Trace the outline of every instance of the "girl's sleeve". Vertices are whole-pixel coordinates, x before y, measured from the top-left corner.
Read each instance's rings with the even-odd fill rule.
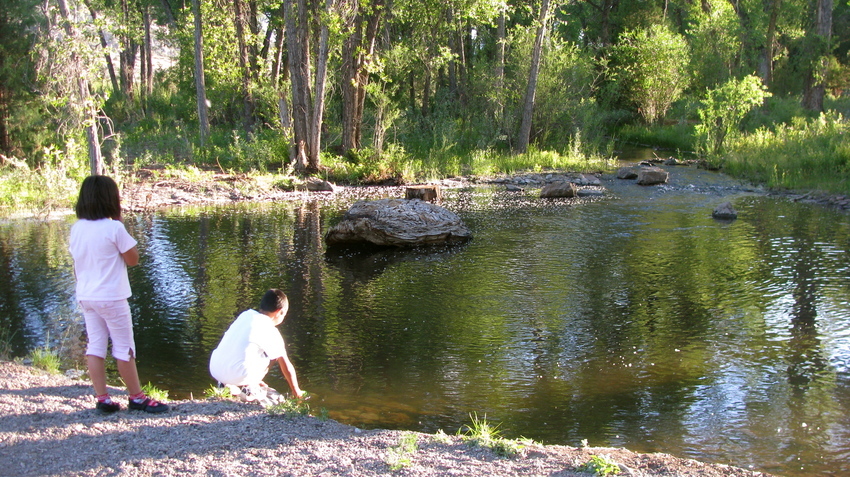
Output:
[[[137,245],[137,241],[129,234],[123,224],[119,221],[115,221],[116,227],[116,238],[115,242],[119,252],[123,254],[132,248]]]

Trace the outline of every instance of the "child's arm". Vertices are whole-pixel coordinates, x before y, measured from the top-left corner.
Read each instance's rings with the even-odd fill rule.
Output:
[[[304,391],[299,388],[297,377],[294,367],[289,360],[285,353],[284,356],[277,358],[278,364],[283,375],[290,386],[290,390],[294,396],[299,398],[303,396]]]
[[[133,246],[132,248],[121,254],[122,257],[128,267],[136,266],[139,262],[139,253],[137,247]]]

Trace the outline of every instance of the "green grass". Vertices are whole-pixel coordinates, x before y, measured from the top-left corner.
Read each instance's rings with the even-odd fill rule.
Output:
[[[142,390],[146,396],[157,401],[164,402],[168,401],[168,396],[169,392],[166,390],[161,390],[149,382],[146,384],[142,385]]]
[[[266,408],[267,413],[272,416],[277,416],[290,418],[309,415],[311,410],[309,405],[305,399],[293,398],[287,398],[284,401]]]
[[[28,355],[33,367],[44,370],[52,374],[59,374],[61,362],[59,355],[53,350],[46,346],[45,346],[32,350]]]
[[[620,473],[620,467],[615,463],[603,456],[592,455],[588,462],[579,467],[579,471],[592,473],[596,476],[603,477]]]
[[[840,115],[832,113],[822,115],[815,119],[796,118],[791,124],[777,127],[773,130],[763,128],[740,138],[730,145],[727,155],[717,160],[727,174],[778,189],[799,190],[815,190],[831,193],[850,194],[850,124]]]
[[[695,131],[694,124],[684,122],[663,126],[627,125],[619,129],[616,133],[618,142],[684,151],[695,151]]]
[[[12,343],[15,334],[9,329],[5,326],[0,326],[0,360],[10,360],[12,357],[13,344]]]
[[[478,417],[477,413],[470,413],[471,423],[464,426],[459,429],[458,433],[464,441],[472,445],[488,448],[501,457],[511,457],[520,453],[529,445],[535,444],[532,440],[523,438],[517,439],[507,439],[501,436],[500,425],[493,425],[486,419],[486,415],[482,418]]]
[[[412,458],[418,449],[418,439],[417,435],[411,432],[406,432],[400,437],[398,445],[390,447],[387,454],[386,463],[393,472],[409,466],[414,462]]]
[[[230,388],[226,386],[220,387],[214,385],[210,385],[210,386],[205,392],[205,397],[209,399],[228,399],[233,398]]]

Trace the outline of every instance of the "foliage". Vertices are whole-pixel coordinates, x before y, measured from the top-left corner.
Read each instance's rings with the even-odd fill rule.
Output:
[[[534,443],[533,441],[525,438],[515,439],[507,439],[501,436],[501,431],[498,429],[500,425],[493,425],[487,421],[486,416],[479,418],[476,413],[470,414],[471,424],[465,425],[466,431],[463,426],[458,430],[458,434],[468,443],[474,445],[491,449],[493,452],[502,457],[512,457],[522,452],[525,447]]]
[[[398,445],[389,448],[386,459],[386,463],[393,472],[409,466],[412,464],[412,456],[418,449],[418,438],[416,434],[411,432],[406,432],[401,435]]]
[[[701,123],[696,128],[700,152],[718,155],[722,153],[727,141],[734,138],[744,117],[750,110],[763,104],[765,98],[770,96],[766,89],[758,77],[750,75],[741,80],[731,79],[722,86],[708,91],[699,111]]]
[[[689,75],[687,69],[689,58],[689,48],[685,39],[662,24],[657,24],[650,27],[628,31],[622,35],[614,50],[615,64],[615,73],[629,99],[636,105],[638,113],[649,123],[655,123],[662,119],[669,108],[680,96],[689,83]]]
[[[632,124],[626,125],[616,131],[618,141],[625,143],[632,144],[684,151],[693,151],[695,147],[694,141],[695,125],[684,122],[666,126],[636,125]]]
[[[12,355],[13,346],[12,342],[15,334],[12,330],[5,326],[0,326],[0,360],[7,360],[11,359]]]
[[[41,347],[34,349],[28,354],[27,358],[31,360],[33,367],[46,371],[52,374],[59,374],[61,361],[57,352],[45,345]]]
[[[300,416],[308,416],[310,413],[310,407],[305,398],[288,398],[279,403],[266,408],[267,413],[272,416],[279,416],[288,418],[292,418]]]
[[[154,385],[149,382],[141,386],[142,391],[144,392],[146,396],[152,399],[157,401],[164,402],[168,400],[169,391],[160,389]]]
[[[597,476],[604,477],[615,474],[619,474],[621,471],[619,466],[615,463],[603,456],[592,455],[589,461],[581,466],[579,470],[592,473]]]
[[[436,442],[443,444],[450,444],[451,442],[451,437],[446,434],[442,429],[438,429],[436,433],[433,436],[433,440]]]
[[[702,9],[694,9],[693,16],[694,24],[687,33],[689,44],[691,49],[690,64],[693,80],[692,86],[696,91],[714,87],[727,81],[734,71],[736,62],[741,51],[741,39],[745,33],[736,13],[733,4],[724,0],[708,0],[704,3],[710,6],[708,12]]]
[[[205,397],[209,399],[229,399],[233,397],[229,387],[225,386],[220,387],[214,385],[210,385],[210,387],[205,390]]]
[[[66,150],[61,150],[51,146],[43,151],[44,159],[40,166],[33,168],[23,161],[12,158],[0,158],[0,216],[9,215],[22,211],[29,211],[39,215],[46,215],[52,211],[71,207],[75,201],[78,191],[79,185],[87,174],[86,162],[79,157],[86,155],[78,143],[72,140],[66,144]]]
[[[850,193],[850,123],[837,113],[825,113],[814,119],[798,118],[788,125],[777,126],[774,130],[762,128],[752,133],[738,138],[730,144],[722,163],[725,172],[755,182],[782,189],[810,189],[838,193]]]

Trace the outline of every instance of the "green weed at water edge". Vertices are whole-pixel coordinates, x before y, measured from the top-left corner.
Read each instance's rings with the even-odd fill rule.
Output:
[[[28,356],[32,363],[33,367],[49,372],[51,374],[59,374],[61,361],[58,354],[47,346],[41,347],[31,351]]]
[[[606,477],[610,475],[619,474],[621,470],[619,466],[604,456],[592,455],[588,462],[579,467],[580,471],[593,473],[595,476],[602,477]]]
[[[229,399],[233,397],[229,387],[225,386],[219,387],[214,385],[210,385],[210,386],[205,392],[205,397],[208,399]]]
[[[168,390],[161,390],[149,382],[141,387],[146,396],[152,399],[157,401],[164,402],[168,400]]]
[[[509,439],[502,437],[499,428],[500,424],[494,425],[487,421],[486,416],[479,418],[476,413],[470,413],[471,423],[466,425],[458,430],[458,434],[465,441],[470,444],[488,448],[501,457],[511,457],[516,455],[523,451],[528,445],[534,444],[533,440],[524,438],[514,439]]]
[[[390,447],[387,455],[386,462],[392,471],[396,471],[409,466],[412,464],[412,456],[418,449],[418,439],[417,435],[411,432],[406,432],[400,437],[398,446]]]
[[[288,417],[307,416],[310,412],[310,405],[306,402],[307,396],[305,392],[305,398],[288,398],[281,402],[273,405],[266,408],[267,413],[272,416]]]

